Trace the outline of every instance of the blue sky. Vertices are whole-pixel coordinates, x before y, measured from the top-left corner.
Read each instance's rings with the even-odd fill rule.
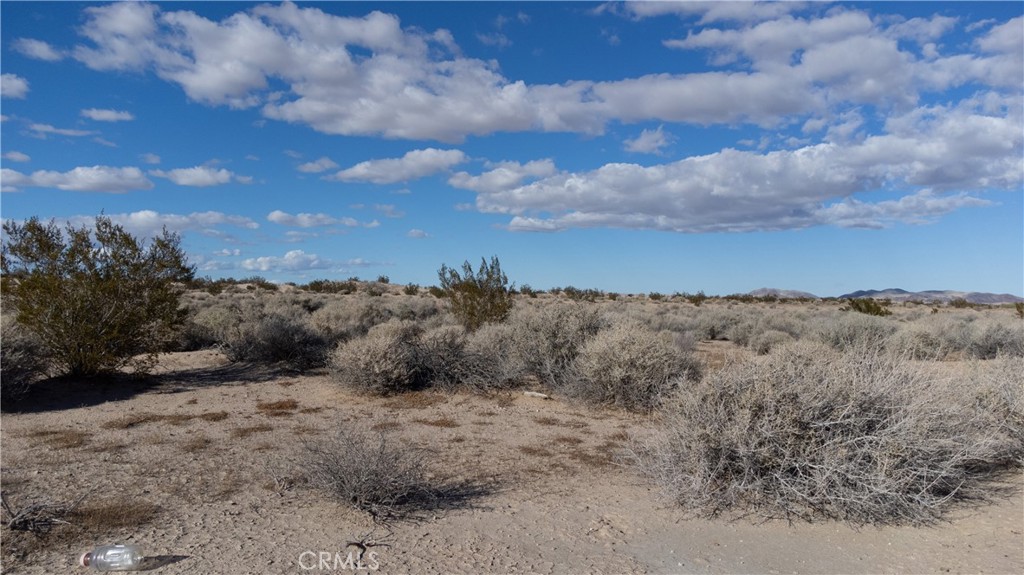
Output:
[[[33,216],[82,224],[101,212],[143,237],[165,227],[178,232],[200,276],[262,276],[277,282],[388,275],[394,283],[435,284],[438,267],[497,255],[512,280],[541,289],[567,285],[627,293],[684,291],[726,295],[768,286],[809,291],[824,296],[891,287],[1024,293],[1024,8],[1020,2],[980,3],[429,3],[7,3],[0,4],[2,35],[2,217],[18,220]]]

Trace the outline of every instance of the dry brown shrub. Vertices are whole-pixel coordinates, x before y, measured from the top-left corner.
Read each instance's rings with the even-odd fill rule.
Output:
[[[701,371],[700,365],[692,354],[680,351],[673,343],[668,333],[663,336],[635,322],[621,322],[601,331],[583,346],[574,364],[580,377],[573,385],[567,386],[567,392],[590,402],[620,407],[635,411],[650,411],[657,407],[684,377],[693,380],[699,379]]]
[[[729,365],[682,391],[663,415],[660,430],[651,441],[635,443],[630,459],[682,507],[707,515],[738,511],[770,517],[846,520],[857,524],[918,524],[936,521],[953,502],[984,500],[1001,492],[992,481],[1002,470],[1020,464],[1024,448],[1024,421],[1011,414],[1020,413],[1021,375],[1010,385],[979,385],[978,380],[929,377],[926,372],[908,361],[867,348],[839,352],[820,345],[796,342],[765,356]]]
[[[336,380],[344,386],[362,392],[377,395],[390,395],[420,389],[426,385],[425,371],[420,364],[417,348],[421,329],[418,324],[407,321],[392,321],[372,328],[366,336],[341,344],[330,357],[330,366]]]

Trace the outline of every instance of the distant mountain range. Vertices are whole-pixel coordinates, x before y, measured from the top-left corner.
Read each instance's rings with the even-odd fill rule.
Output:
[[[998,294],[979,292],[968,292],[949,290],[932,290],[913,292],[897,288],[891,288],[882,290],[861,290],[839,296],[838,299],[863,298],[886,299],[896,302],[913,301],[945,303],[960,297],[970,303],[995,305],[1013,303],[1024,302],[1024,298],[1008,294]],[[802,291],[771,288],[760,288],[747,293],[754,297],[774,296],[780,298],[794,299],[798,298],[819,299],[816,295]]]
[[[936,302],[944,303],[961,297],[968,302],[978,304],[990,304],[994,305],[1011,303],[1024,302],[1024,298],[1008,294],[998,294],[979,292],[969,292],[949,290],[929,290],[917,292],[910,292],[896,287],[882,290],[862,290],[839,296],[841,298],[862,298],[889,299],[895,302],[911,301]]]
[[[787,290],[772,288],[761,288],[748,292],[748,295],[756,297],[774,296],[775,297],[789,299],[798,299],[802,298],[809,299],[820,299],[816,295],[806,292],[794,290]]]

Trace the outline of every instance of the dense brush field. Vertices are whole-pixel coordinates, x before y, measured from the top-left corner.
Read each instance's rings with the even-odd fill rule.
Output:
[[[985,501],[1001,494],[1000,477],[1024,464],[1024,322],[1013,307],[889,304],[886,315],[860,314],[850,301],[800,301],[590,294],[578,290],[518,293],[506,319],[467,331],[436,291],[371,282],[349,283],[345,293],[328,293],[291,286],[230,285],[220,290],[190,290],[182,300],[188,317],[166,352],[216,350],[238,365],[270,365],[294,374],[319,374],[351,394],[392,398],[427,391],[486,395],[521,390],[540,391],[577,408],[631,413],[649,423],[651,433],[636,434],[614,456],[615,462],[654,482],[665,497],[698,515],[749,513],[769,518],[834,519],[860,524],[920,524],[934,522],[959,501]],[[429,493],[407,453],[369,446],[383,468],[370,471],[359,486],[342,481],[366,457],[339,457],[376,439],[342,430],[332,441],[311,446],[307,481],[384,518],[419,501],[411,495]],[[3,326],[4,407],[15,408],[32,397],[22,384],[44,375],[32,338],[5,314]],[[408,478],[406,485],[384,485],[386,476]]]

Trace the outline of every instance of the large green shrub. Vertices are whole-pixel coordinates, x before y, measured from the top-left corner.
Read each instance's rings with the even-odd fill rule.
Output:
[[[193,268],[187,264],[179,236],[165,230],[146,245],[106,217],[96,217],[94,229],[68,227],[62,229],[52,221],[46,225],[34,217],[22,223],[8,221],[3,224],[5,239],[2,252],[3,290],[6,300],[17,312],[17,321],[36,335],[57,369],[68,374],[88,376],[128,367],[145,372],[155,361],[156,355],[175,334],[176,327],[185,319],[186,311],[179,308],[182,284],[193,278]]]
[[[507,276],[502,272],[498,258],[494,256],[489,264],[482,258],[480,268],[475,272],[468,260],[463,264],[462,273],[443,264],[438,273],[442,290],[449,303],[451,312],[467,330],[472,331],[487,323],[503,322],[510,314],[514,301]]]

